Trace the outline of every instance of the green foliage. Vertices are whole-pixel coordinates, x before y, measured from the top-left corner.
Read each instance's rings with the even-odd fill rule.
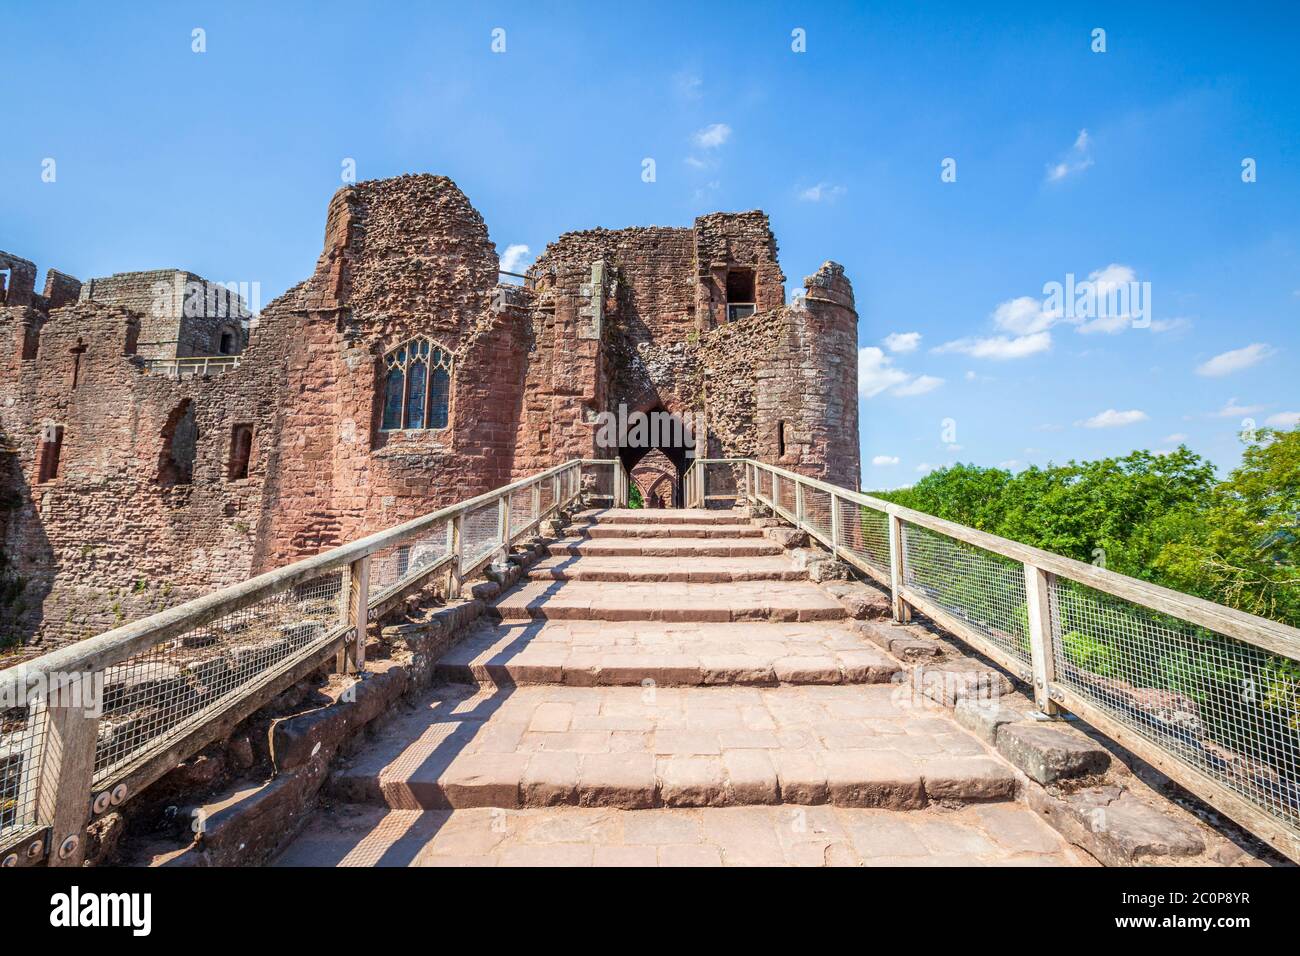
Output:
[[[629,489],[627,499],[629,508],[638,509],[645,507],[644,500],[639,488],[635,483],[629,483]]]

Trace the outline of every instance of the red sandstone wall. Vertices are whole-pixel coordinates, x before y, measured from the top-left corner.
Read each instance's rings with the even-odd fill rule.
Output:
[[[714,214],[685,229],[655,227],[570,233],[548,247],[530,272],[534,288],[502,298],[496,287],[497,258],[483,221],[454,183],[441,176],[408,176],[341,189],[329,204],[323,251],[310,278],[264,309],[239,368],[204,380],[177,382],[146,373],[131,355],[140,337],[140,313],[87,301],[47,313],[51,299],[69,299],[75,280],[55,279],[48,298],[20,291],[23,306],[0,308],[0,341],[12,345],[0,372],[0,502],[16,503],[0,516],[0,543],[24,582],[21,613],[0,606],[0,628],[53,643],[76,639],[569,459],[610,455],[594,446],[595,415],[626,402],[632,409],[705,413],[711,455],[754,455],[775,461],[774,422],[787,421],[785,465],[857,487],[856,317],[847,280],[830,264],[810,280],[807,310],[786,309],[776,246],[763,213]],[[420,333],[454,353],[450,428],[438,432],[380,433],[382,356]],[[168,485],[158,480],[166,433],[188,401],[198,430],[191,482]],[[753,267],[760,314],[728,326],[719,293],[724,266]],[[60,477],[37,482],[40,429],[47,421],[65,426]],[[246,479],[230,477],[232,435],[240,424],[253,427],[254,447]],[[78,339],[82,343],[75,389],[71,384]],[[24,358],[25,341],[40,347]]]

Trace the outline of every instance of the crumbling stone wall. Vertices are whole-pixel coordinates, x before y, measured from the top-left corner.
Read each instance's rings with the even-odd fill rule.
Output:
[[[102,278],[93,278],[79,285],[79,299],[83,302],[97,302],[129,309],[141,317],[138,354],[146,358],[167,358],[237,354],[247,346],[247,305],[237,293],[184,270],[165,269],[117,274]],[[222,335],[230,335],[230,347],[222,353]]]
[[[81,638],[576,457],[611,457],[620,450],[597,447],[596,416],[619,407],[703,415],[712,455],[753,455],[856,487],[856,323],[851,290],[838,267],[829,264],[809,280],[806,308],[787,307],[774,241],[763,213],[713,214],[686,228],[655,227],[567,233],[545,250],[523,288],[498,286],[498,259],[483,219],[449,178],[423,175],[357,184],[336,192],[327,209],[323,250],[310,277],[264,308],[235,369],[178,382],[152,372],[144,360],[168,333],[178,342],[171,355],[212,350],[212,338],[185,340],[184,314],[154,309],[158,283],[198,278],[177,270],[130,273],[85,282],[51,270],[38,296],[32,263],[0,254],[12,275],[0,313],[0,342],[10,346],[0,369],[0,497],[14,504],[0,518],[0,541],[22,592],[0,619],[8,634],[50,645]],[[419,335],[453,355],[448,427],[435,430],[383,431],[384,356]],[[756,315],[728,323],[725,278],[735,268],[753,273]],[[61,428],[57,475],[42,473],[48,438]],[[252,432],[247,468],[235,467],[236,436]],[[785,455],[778,455],[769,432],[785,421]],[[681,460],[667,447],[655,460],[670,470]]]

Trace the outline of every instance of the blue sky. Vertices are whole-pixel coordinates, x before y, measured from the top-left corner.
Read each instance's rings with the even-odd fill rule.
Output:
[[[1295,359],[1300,340],[1300,16],[1294,3],[1199,11],[1186,4],[1007,5],[983,14],[968,4],[644,4],[620,9],[606,4],[87,4],[11,3],[5,13],[6,129],[0,144],[0,248],[81,277],[176,265],[222,281],[260,282],[263,304],[309,274],[322,244],[325,207],[348,157],[362,179],[423,170],[452,176],[483,214],[499,250],[526,244],[522,265],[560,232],[599,225],[685,225],[702,212],[762,208],[771,215],[790,292],[826,258],[842,262],[855,286],[860,317],[863,485],[894,488],[952,460],[1013,467],[1187,444],[1227,470],[1239,460],[1242,420],[1288,424],[1300,411]],[[1090,276],[1150,283],[1151,327],[1043,314],[1044,283]],[[943,159],[956,160],[956,182],[940,181]],[[191,51],[194,28],[206,31],[206,53]],[[493,28],[505,29],[505,53],[491,51]],[[794,29],[806,31],[806,53],[791,50]],[[1256,182],[1242,182],[1243,159],[1255,160]],[[1106,53],[1091,51],[1097,27],[1106,30]],[[643,159],[655,159],[655,182],[642,181]],[[45,159],[55,159],[55,182],[41,181]]]

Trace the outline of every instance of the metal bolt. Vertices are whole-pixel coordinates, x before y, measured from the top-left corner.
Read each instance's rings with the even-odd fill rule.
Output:
[[[79,845],[79,837],[74,834],[68,836],[59,847],[59,855],[60,859],[66,859],[74,853]]]
[[[111,796],[108,791],[104,791],[95,796],[92,806],[93,813],[97,815],[102,813],[109,807]]]
[[[16,853],[11,853],[4,857],[3,861],[0,865],[6,868],[13,868],[17,866],[18,858]]]
[[[111,803],[115,806],[120,805],[125,799],[128,793],[128,789],[125,783],[120,783],[113,788],[111,795]]]

